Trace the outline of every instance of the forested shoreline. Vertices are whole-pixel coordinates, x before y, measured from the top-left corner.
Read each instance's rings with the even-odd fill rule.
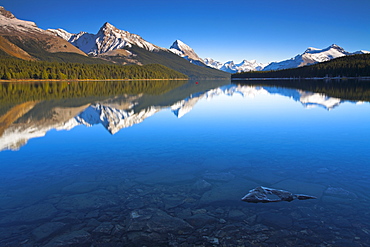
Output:
[[[0,58],[0,79],[7,80],[86,80],[129,79],[187,79],[188,77],[181,73],[160,64],[150,64],[141,66],[137,65],[125,65],[103,64],[92,64],[70,63],[35,61],[26,61],[18,59],[8,58]]]
[[[323,78],[346,77],[363,77],[370,76],[370,54],[359,54],[357,55],[345,56],[331,60],[326,62],[318,63],[313,65],[305,66],[297,68],[280,70],[272,71],[257,71],[237,73],[231,76],[232,79],[245,78],[290,78],[294,79],[313,78]]]

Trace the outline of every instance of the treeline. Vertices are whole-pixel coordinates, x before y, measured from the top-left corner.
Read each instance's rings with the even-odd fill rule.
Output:
[[[357,55],[345,56],[328,61],[298,68],[281,70],[271,71],[258,71],[237,73],[232,75],[232,78],[302,78],[325,77],[357,77],[370,76],[370,54],[359,54]]]
[[[5,80],[16,79],[56,79],[63,80],[94,79],[98,80],[113,79],[186,79],[188,76],[159,64],[150,64],[142,66],[136,65],[123,65],[101,64],[62,63],[56,62],[34,61],[26,61],[18,59],[8,58],[0,58],[0,78]]]

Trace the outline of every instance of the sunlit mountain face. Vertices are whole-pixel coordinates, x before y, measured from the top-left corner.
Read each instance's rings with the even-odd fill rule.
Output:
[[[29,84],[18,86],[18,90],[25,92],[29,90],[45,92],[47,87],[48,93],[38,99],[33,100],[24,94],[24,101],[13,102],[5,96],[13,89],[11,84],[3,84],[1,91],[4,95],[1,109],[0,150],[16,150],[26,144],[30,139],[44,136],[51,130],[70,130],[81,125],[89,127],[96,125],[101,125],[111,134],[115,134],[122,129],[141,123],[146,119],[164,110],[168,110],[177,118],[181,118],[190,113],[199,101],[204,100],[210,101],[214,98],[223,95],[233,97],[238,94],[245,98],[254,98],[260,95],[275,95],[282,96],[297,102],[307,109],[319,107],[329,111],[338,107],[345,102],[350,102],[359,104],[367,101],[365,96],[358,96],[351,99],[341,98],[340,94],[331,96],[320,92],[316,92],[290,87],[277,86],[273,84],[262,84],[258,82],[251,84],[231,84],[226,81],[218,81],[214,82],[206,81],[202,82],[194,81],[175,81],[168,83],[153,83],[148,87],[142,82],[136,82],[136,88],[117,87],[117,83],[109,83],[105,85],[105,90],[97,90],[94,85],[81,82],[73,84],[53,83],[47,86],[43,85],[33,85]],[[75,90],[80,88],[81,92],[75,91],[73,96],[66,93],[70,86]],[[57,90],[63,87],[64,91]],[[82,95],[80,98],[74,95]]]

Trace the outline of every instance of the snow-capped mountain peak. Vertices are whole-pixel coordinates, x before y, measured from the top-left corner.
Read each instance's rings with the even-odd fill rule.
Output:
[[[92,34],[84,32],[81,32],[77,34],[71,34],[64,30],[60,29],[49,29],[47,30],[62,38],[68,41],[86,53],[96,55],[100,54],[105,53],[112,50],[121,49],[135,45],[141,48],[151,51],[159,50],[161,48],[145,40],[140,36],[117,28],[110,23],[106,22],[99,30],[97,34]]]
[[[179,40],[176,40],[171,46],[169,50],[174,53],[192,62],[192,60],[199,61],[203,63],[203,59],[200,58],[195,52],[192,48],[183,42]]]

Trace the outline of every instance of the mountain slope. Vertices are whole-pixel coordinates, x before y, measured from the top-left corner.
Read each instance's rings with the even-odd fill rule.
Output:
[[[359,51],[352,53],[346,51],[341,47],[334,44],[324,49],[319,49],[310,47],[303,53],[293,58],[279,62],[273,62],[268,65],[263,69],[265,71],[278,70],[301,67],[307,65],[328,61],[332,59],[341,57],[349,55],[369,53],[365,51]]]
[[[177,71],[181,72],[191,78],[230,78],[230,74],[214,69],[195,65],[173,53],[167,50],[160,50],[153,52],[148,51],[135,46],[126,49],[134,55],[130,57],[122,57],[120,58],[126,61],[129,62],[129,59],[133,59],[143,64],[158,63]],[[114,56],[109,58],[116,61],[119,57]]]
[[[12,13],[6,10],[0,6],[0,36],[1,36],[7,39],[11,42],[15,40],[26,43],[30,41],[41,44],[46,51],[51,53],[62,52],[70,52],[86,56],[83,52],[70,44],[64,40],[56,37],[52,35],[48,32],[41,29],[37,27],[35,23],[29,21],[25,21],[17,19]],[[26,45],[25,47],[20,47],[23,51],[29,52]]]
[[[19,58],[25,60],[36,60],[31,55],[11,42],[5,38],[1,36],[0,37],[0,50],[11,56]]]

